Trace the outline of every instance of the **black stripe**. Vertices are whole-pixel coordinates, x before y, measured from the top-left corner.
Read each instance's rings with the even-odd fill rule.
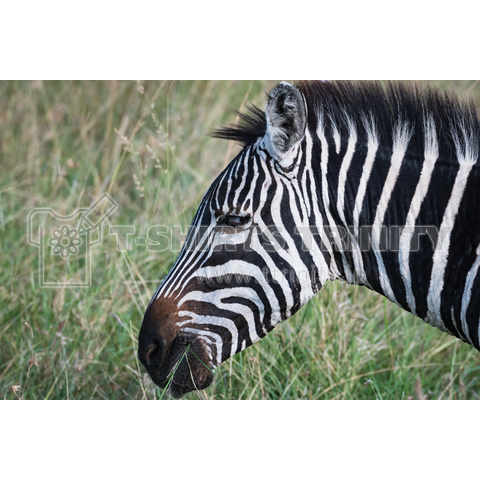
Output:
[[[425,198],[422,204],[416,223],[417,226],[433,226],[439,231],[445,211],[449,201],[459,167],[459,165],[453,166],[449,161],[447,162],[439,158],[436,163],[433,171],[431,181]],[[426,230],[417,228],[412,239],[411,249],[416,238],[419,238],[419,247],[418,251],[411,251],[409,264],[410,268],[412,284],[412,289],[415,299],[417,315],[421,318],[425,318],[428,310],[427,305],[427,298],[430,286],[430,282],[433,265],[434,244],[426,233],[422,233]]]
[[[470,173],[450,239],[450,246],[444,278],[444,286],[442,292],[442,316],[447,319],[446,325],[452,332],[456,333],[450,321],[450,315],[443,315],[444,310],[450,312],[453,306],[458,329],[463,333],[460,317],[461,311],[461,302],[468,272],[477,258],[476,249],[480,241],[480,226],[478,210],[480,206],[479,169],[476,165]],[[467,321],[474,321],[478,328],[479,313],[477,312],[473,319],[467,316]],[[477,337],[477,332],[473,332],[472,339]],[[475,290],[471,291],[475,296]]]

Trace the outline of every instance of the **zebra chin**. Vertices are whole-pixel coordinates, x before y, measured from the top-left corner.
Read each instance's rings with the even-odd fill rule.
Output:
[[[169,383],[171,372],[165,377],[165,371],[161,377],[156,376],[152,376],[152,380],[163,390],[169,385],[170,391],[174,398],[179,399],[191,391],[202,390],[208,387],[213,383],[214,377],[212,369],[205,367],[210,363],[201,343],[201,342],[179,336],[173,343],[169,359],[169,370],[174,374]]]
[[[205,346],[201,339],[180,332],[171,340],[165,335],[142,328],[140,332],[138,355],[139,359],[146,369],[152,380],[162,391],[169,389],[174,398],[178,399],[190,392],[196,390],[202,390],[210,386],[214,379],[213,366],[205,350]]]

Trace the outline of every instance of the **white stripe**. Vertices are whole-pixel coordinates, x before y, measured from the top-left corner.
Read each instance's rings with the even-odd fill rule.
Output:
[[[228,199],[231,190],[234,171],[233,167],[232,169],[231,167],[227,183],[227,187],[224,200],[223,209],[224,213],[229,212]]]
[[[433,171],[439,154],[435,123],[431,115],[425,122],[425,145],[424,160],[420,177],[406,218],[405,227],[402,231],[399,244],[399,262],[401,275],[405,285],[407,302],[411,312],[416,316],[416,305],[415,298],[413,294],[410,267],[410,251],[411,241],[414,231],[417,218],[429,187]]]
[[[259,211],[261,212],[262,207],[266,204],[267,200],[267,193],[269,189],[272,184],[272,176],[266,162],[266,158],[263,152],[259,152],[259,157],[265,161],[259,161],[260,168],[261,168],[264,174],[265,178],[264,182],[261,186],[259,203],[260,207]],[[252,209],[252,201],[250,204],[250,209]],[[260,175],[258,173],[257,177],[258,179]]]
[[[315,226],[318,230],[318,232],[314,232],[320,234],[321,239],[330,256],[330,268],[327,264],[324,256],[322,252],[323,263],[321,259],[320,262],[323,266],[319,272],[319,277],[323,285],[328,280],[333,280],[337,274],[333,272],[338,272],[333,255],[333,250],[330,241],[326,237],[323,222],[323,218],[319,208],[320,203],[317,194],[317,189],[316,178],[312,169],[312,154],[313,142],[309,130],[306,131],[307,148],[306,165],[305,171],[309,173],[312,197],[311,202],[315,218]]]
[[[359,235],[359,217],[361,212],[366,191],[367,184],[369,180],[377,151],[379,147],[379,142],[376,128],[373,117],[369,119],[363,116],[364,127],[367,133],[368,140],[367,141],[367,156],[362,171],[360,182],[355,201],[353,216],[353,220],[355,236],[357,239]]]
[[[181,286],[181,288],[177,295],[178,296],[186,285],[185,278],[189,273],[191,268],[182,270],[182,267],[192,260],[192,256],[194,256],[198,253],[203,252],[197,260],[197,264],[204,261],[211,255],[211,246],[209,250],[205,251],[207,245],[212,244],[212,233],[216,223],[213,213],[211,211],[211,222],[209,226],[205,231],[199,242],[198,241],[194,249],[190,249],[187,251],[184,246],[184,251],[181,253],[182,257],[182,261],[179,265],[175,267],[176,273],[174,280],[163,295],[168,296],[176,291],[175,289]],[[195,235],[197,234],[200,224],[195,225]]]
[[[251,211],[252,210],[253,202],[253,194],[255,190],[256,185],[259,178],[258,168],[257,161],[254,161],[253,164],[254,173],[253,176],[250,186],[249,192],[247,194],[245,198],[242,206],[242,210],[247,211],[247,210]],[[249,200],[250,200],[248,210],[245,206]]]
[[[457,157],[460,165],[446,210],[445,210],[433,258],[433,264],[431,276],[429,292],[427,298],[427,303],[428,311],[425,321],[430,324],[444,331],[448,331],[441,317],[441,294],[443,290],[444,282],[444,276],[449,254],[451,234],[454,226],[455,220],[466,186],[470,172],[477,160],[478,156],[478,146],[468,139],[464,128],[463,131],[465,148],[463,148],[457,132],[454,129],[453,134]]]
[[[328,163],[329,158],[328,153],[328,143],[325,135],[323,115],[319,115],[318,120],[317,135],[321,143],[322,148],[321,157],[322,187],[322,197],[324,205],[324,210],[327,217],[327,221],[330,228],[334,235],[334,241],[340,252],[345,270],[346,277],[349,277],[353,275],[350,270],[343,254],[343,248],[337,226],[330,211],[329,187],[327,179]],[[335,264],[336,275],[341,276]],[[334,258],[332,254],[332,261]]]
[[[287,250],[280,248],[277,251],[278,255],[285,259],[296,272],[308,272],[308,269],[300,257],[294,241],[292,237],[283,223],[281,213],[283,207],[281,201],[283,194],[284,186],[288,186],[290,182],[282,177],[277,177],[277,188],[272,202],[271,209],[272,219],[275,225],[280,232],[287,245]],[[310,282],[300,282],[301,289],[300,294],[300,300],[303,305],[314,296]],[[291,205],[294,224],[296,225],[300,224],[300,220],[296,206]],[[267,230],[269,230],[259,215],[256,220],[262,232],[264,232],[268,235]]]
[[[222,208],[221,207],[219,199],[219,195],[221,188],[220,188],[227,174],[227,168],[218,176],[220,177],[218,182],[216,186],[215,197],[215,203],[218,208]]]
[[[307,216],[310,217],[312,208],[311,209],[311,205],[312,199],[308,197],[307,184],[307,177],[308,171],[307,169],[310,163],[311,165],[312,146],[312,142],[311,137],[307,129],[305,133],[305,166],[302,177],[301,182],[301,188],[299,184],[298,186],[299,190],[303,191],[302,196],[305,202],[305,207],[307,211]],[[313,191],[313,184],[312,189]]]
[[[379,147],[379,142],[376,128],[373,117],[368,118],[364,115],[362,119],[367,135],[367,155],[363,167],[359,186],[355,200],[353,215],[353,220],[354,234],[352,240],[353,250],[352,255],[357,276],[361,278],[361,282],[367,286],[371,287],[364,269],[363,259],[360,247],[358,243],[359,233],[359,219],[362,208],[367,186],[375,159],[376,153]]]
[[[176,280],[182,272],[183,265],[189,261],[192,257],[187,253],[197,253],[202,248],[203,242],[205,242],[210,232],[210,228],[204,235],[201,240],[197,244],[195,250],[190,250],[191,243],[196,237],[202,222],[203,216],[207,207],[207,199],[205,196],[202,201],[200,209],[195,218],[193,225],[194,228],[190,230],[190,235],[188,245],[184,245],[172,268],[157,291],[155,298],[157,298],[161,295],[168,296],[171,290],[178,286],[178,282]],[[213,223],[213,216],[212,221],[211,226]]]
[[[329,117],[331,124],[332,135],[334,140],[336,153],[339,154],[341,146],[341,139],[340,134],[338,128],[336,124],[331,117]]]
[[[249,147],[246,152],[246,153],[238,163],[244,162],[244,168],[242,180],[240,186],[237,188],[233,202],[233,204],[235,207],[238,203],[238,199],[240,194],[243,190],[244,189],[248,173],[248,162],[250,154],[250,147]],[[238,166],[237,169],[238,171]]]
[[[293,294],[289,282],[278,268],[270,256],[265,250],[258,239],[258,235],[257,232],[253,232],[250,247],[263,258],[266,264],[272,277],[279,283],[284,295],[286,303],[286,316],[291,316],[290,312],[293,305]],[[276,242],[276,240],[267,228],[264,232],[264,234],[271,243]]]
[[[398,177],[399,173],[412,133],[407,123],[398,122],[395,126],[393,136],[393,149],[391,163],[377,208],[372,230],[372,243],[373,249],[377,262],[380,283],[385,296],[393,302],[398,303],[393,292],[385,267],[380,249],[380,245],[381,229],[389,202]]]
[[[323,228],[323,221],[320,213],[318,209],[317,190],[315,181],[313,179],[313,173],[311,169],[313,142],[308,128],[305,133],[306,145],[306,166],[304,172],[304,179],[306,179],[307,173],[310,175],[311,185],[311,191],[313,195],[313,199],[309,199],[306,187],[306,181],[304,181],[304,193],[303,198],[306,199],[307,206],[309,207],[308,216],[310,216],[310,204],[312,205],[316,221],[316,226],[322,234],[322,238],[326,237]],[[307,245],[312,245],[310,252],[317,268],[320,282],[323,284],[330,279],[330,272],[323,253],[312,235],[307,239]],[[311,234],[308,217],[304,224],[306,228],[304,229]],[[329,242],[325,242],[330,248],[330,252],[332,252],[331,245]]]
[[[354,154],[357,141],[357,133],[355,125],[351,119],[347,116],[346,116],[349,132],[349,137],[347,151],[341,165],[338,181],[337,198],[337,211],[344,226],[348,232],[346,219],[345,218],[345,195],[347,176],[348,171]],[[355,278],[348,265],[345,260],[344,265],[347,282],[351,284],[355,283]],[[352,246],[360,251],[358,244],[354,241]]]
[[[246,163],[244,162],[248,161],[249,156],[251,147],[249,146],[247,149],[237,162],[237,165],[236,165],[234,174],[236,179],[238,176],[238,172],[242,163],[245,163],[246,166]]]
[[[468,327],[466,316],[468,308],[470,303],[473,285],[477,275],[480,264],[480,244],[479,244],[476,251],[477,257],[475,261],[467,274],[466,281],[462,298],[461,311],[461,317],[462,329],[464,333],[470,344],[473,344]],[[478,338],[480,339],[480,335]],[[479,327],[480,329],[480,322]]]
[[[291,213],[294,219],[295,225],[302,237],[304,244],[309,250],[308,250],[313,260],[322,284],[329,278],[328,269],[325,259],[320,249],[314,239],[311,231],[306,210],[303,204],[301,204],[304,221],[300,221],[300,214],[296,203],[294,199],[295,193],[291,190],[295,189],[298,196],[303,200],[303,196],[299,190],[297,181],[290,184],[286,184],[286,187],[289,192],[291,202],[290,207]],[[313,291],[313,285],[311,284],[309,272],[307,270],[307,277],[311,287],[312,297],[316,292]],[[301,262],[300,256],[298,257]],[[304,267],[308,270],[308,267]]]
[[[338,187],[337,210],[345,226],[346,225],[344,208],[345,200],[345,195],[347,175],[350,167],[353,156],[355,152],[355,148],[357,141],[357,133],[355,125],[351,119],[347,117],[347,122],[349,129],[349,136],[347,150],[340,169],[338,183]]]
[[[218,366],[222,361],[223,340],[222,340],[221,336],[213,332],[196,329],[194,328],[185,327],[181,330],[188,333],[192,333],[201,336],[205,340],[212,341],[207,337],[213,337],[217,355],[216,361]]]
[[[201,268],[197,270],[187,279],[185,283],[189,283],[190,279],[198,277],[211,279],[222,276],[231,274],[248,275],[254,277],[263,290],[270,303],[272,312],[272,323],[278,323],[281,319],[280,307],[275,293],[265,278],[262,271],[258,266],[239,260],[230,260],[224,264],[212,267],[210,266]]]
[[[199,291],[190,292],[184,296],[178,304],[179,311],[182,304],[191,300],[205,302],[213,304],[218,308],[233,312],[243,316],[247,323],[249,336],[252,342],[256,342],[259,338],[257,334],[253,310],[242,304],[228,303],[221,302],[226,298],[238,297],[250,300],[259,308],[260,322],[263,326],[264,306],[257,293],[253,289],[245,287],[235,287],[233,288],[225,288],[208,292],[197,292]]]
[[[237,349],[238,337],[238,331],[234,322],[227,318],[223,317],[207,316],[199,315],[193,312],[187,311],[183,311],[179,312],[179,317],[188,316],[192,318],[176,324],[179,326],[182,326],[186,324],[213,325],[228,330],[232,336],[230,357],[235,355]],[[218,350],[217,352],[217,359],[218,357]]]

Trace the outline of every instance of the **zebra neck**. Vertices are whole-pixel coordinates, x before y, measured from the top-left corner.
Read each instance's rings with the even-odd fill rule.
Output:
[[[335,134],[325,135],[325,129],[317,128],[315,146],[312,157],[312,165],[316,172],[319,207],[322,211],[324,228],[330,233],[331,251],[324,255],[336,277],[353,284],[363,284],[433,325],[471,343],[477,341],[479,322],[474,307],[479,305],[480,279],[477,275],[480,263],[480,223],[470,221],[478,217],[477,207],[480,203],[478,160],[478,144],[468,141],[455,143],[453,158],[441,157],[433,123],[425,127],[424,151],[417,151],[408,145],[412,134],[408,125],[399,125],[393,133],[392,146],[382,146],[376,139],[375,135],[367,132],[367,140],[358,141],[354,131],[345,139]]]
[[[388,279],[391,275],[389,261],[395,262],[391,254],[398,256],[399,232],[405,221],[405,202],[401,197],[402,191],[397,182],[407,149],[410,133],[405,125],[397,131],[393,148],[382,147],[370,131],[365,142],[359,140],[353,127],[348,137],[342,138],[333,128],[333,134],[326,136],[325,129],[317,128],[318,144],[314,162],[317,166],[317,181],[326,232],[331,248],[328,257],[332,271],[336,278],[344,280],[351,284],[364,285],[385,296],[392,301],[400,304]],[[408,309],[408,304],[401,303],[403,307]],[[394,222],[401,219],[403,223]]]

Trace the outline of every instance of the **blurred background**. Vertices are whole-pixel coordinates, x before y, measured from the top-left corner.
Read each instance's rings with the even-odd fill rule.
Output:
[[[212,129],[237,120],[234,110],[243,110],[248,102],[264,108],[267,93],[277,81],[39,82],[0,82],[0,395],[5,399],[169,399],[151,381],[136,357],[137,337],[146,305],[177,257],[178,251],[153,252],[135,238],[145,236],[152,225],[178,225],[174,240],[179,244],[208,186],[238,152],[240,146],[207,136]],[[219,366],[214,384],[204,392],[191,392],[186,399],[417,399],[480,398],[480,368],[478,352],[454,338],[442,333],[366,289],[335,282],[322,289],[315,299],[261,341]],[[40,284],[40,249],[29,243],[27,227],[28,213],[37,208],[50,208],[59,215],[70,216],[79,208],[88,208],[105,192],[118,204],[118,209],[101,224],[103,244],[92,248],[92,286],[43,288]],[[480,107],[480,81],[445,82],[435,82],[441,89],[453,89],[473,99]],[[135,226],[135,233],[129,236],[125,250],[118,251],[118,237],[110,233],[110,226]]]

